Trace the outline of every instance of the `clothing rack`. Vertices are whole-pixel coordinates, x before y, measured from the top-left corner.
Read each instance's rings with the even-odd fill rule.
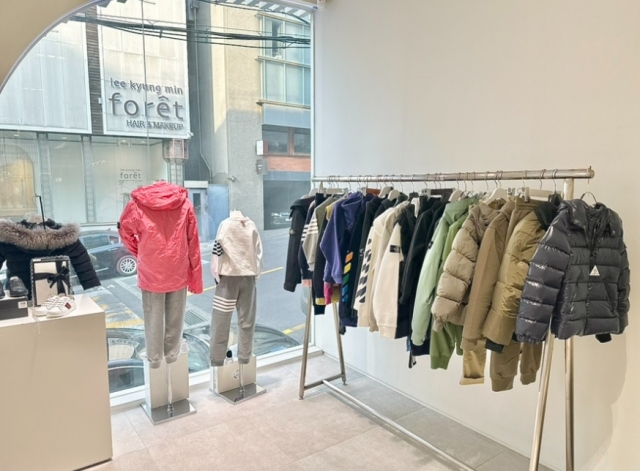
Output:
[[[469,172],[413,174],[362,175],[312,177],[314,183],[349,183],[438,182],[491,181],[496,182],[504,180],[518,181],[531,180],[553,180],[564,179],[563,189],[564,199],[572,199],[574,195],[574,179],[592,179],[596,173],[590,168],[570,169]],[[366,405],[348,393],[336,387],[330,382],[340,378],[346,386],[346,371],[344,359],[337,304],[332,302],[338,350],[340,373],[308,384],[306,382],[306,377],[313,312],[312,291],[310,290],[306,318],[299,395],[300,399],[304,399],[305,391],[322,385],[373,415],[391,427],[423,445],[444,459],[465,471],[474,471],[469,466]],[[538,471],[544,420],[549,389],[550,373],[554,343],[554,337],[549,330],[546,338],[539,390],[529,471]],[[566,471],[574,471],[574,359],[573,338],[564,341],[565,359],[565,411],[566,433]]]

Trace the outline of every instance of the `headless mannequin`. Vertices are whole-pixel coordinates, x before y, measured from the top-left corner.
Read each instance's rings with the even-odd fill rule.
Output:
[[[228,349],[229,333],[233,311],[237,309],[239,335],[238,360],[241,365],[249,363],[251,357],[256,316],[256,282],[262,269],[262,246],[259,234],[253,221],[243,215],[241,211],[232,210],[229,218],[221,223],[214,245],[211,263],[211,271],[218,284],[213,303],[211,338],[211,366],[222,366]]]

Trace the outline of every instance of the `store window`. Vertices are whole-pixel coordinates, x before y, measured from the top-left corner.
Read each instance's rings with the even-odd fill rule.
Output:
[[[88,251],[103,286],[86,292],[106,313],[110,391],[115,394],[144,384],[143,359],[146,348],[141,293],[137,285],[137,261],[121,241],[116,223],[136,189],[162,179],[186,187],[198,220],[205,292],[188,296],[183,336],[189,346],[189,372],[208,371],[211,315],[215,285],[208,266],[217,229],[233,208],[254,220],[263,238],[265,269],[257,285],[258,309],[253,352],[259,356],[301,346],[306,298],[300,289],[294,294],[283,290],[289,232],[289,207],[310,188],[311,14],[293,8],[282,14],[185,0],[154,2],[130,0],[123,2],[102,2],[58,25],[37,44],[19,66],[0,96],[0,217],[18,221],[40,213],[39,195],[46,218],[80,225],[80,239]],[[258,157],[255,142],[265,140],[269,151],[264,163]],[[237,354],[237,322],[234,318],[229,348]],[[6,271],[0,266],[0,281],[6,282]],[[233,38],[221,38],[220,32],[238,34]],[[281,39],[287,37],[299,38],[297,45]],[[255,2],[257,7],[268,8],[269,2]],[[75,294],[83,294],[82,286],[75,285]]]

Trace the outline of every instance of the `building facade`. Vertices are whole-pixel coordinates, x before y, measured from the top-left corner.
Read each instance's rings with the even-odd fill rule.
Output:
[[[262,229],[283,227],[291,202],[308,191],[310,176],[311,132],[311,67],[310,46],[285,47],[273,40],[232,41],[211,45],[195,38],[192,28],[223,32],[243,32],[254,35],[310,37],[310,14],[306,18],[278,13],[234,8],[195,1],[147,2],[132,0],[106,3],[56,27],[28,53],[0,96],[0,217],[21,219],[39,211],[36,195],[41,195],[45,216],[60,222],[74,222],[87,226],[114,226],[134,189],[162,179],[185,186],[196,209],[202,240],[214,239],[219,224],[232,209],[240,209]],[[186,41],[142,31],[127,30],[126,25],[149,26],[162,25],[187,31]]]
[[[186,47],[184,43],[132,34],[97,24],[71,20],[56,27],[28,53],[0,96],[0,217],[19,219],[39,211],[35,195],[41,195],[45,215],[60,222],[74,222],[84,225],[111,225],[116,223],[134,188],[162,179],[183,184],[183,162],[187,155],[186,139],[190,138],[190,116],[188,95]],[[86,15],[95,18],[116,18],[185,21],[184,2],[170,2],[162,7],[131,0],[126,3],[115,2],[87,11]]]

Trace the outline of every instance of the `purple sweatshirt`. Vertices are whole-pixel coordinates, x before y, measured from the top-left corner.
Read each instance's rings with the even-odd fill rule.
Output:
[[[363,196],[361,193],[354,193],[346,198],[337,202],[333,210],[332,215],[328,222],[324,235],[320,243],[320,247],[327,260],[324,273],[324,282],[331,283],[341,284],[343,280],[344,260],[345,255],[342,251],[343,241],[348,239],[353,230],[358,215],[360,211],[364,210],[366,203],[373,197],[370,195]]]

